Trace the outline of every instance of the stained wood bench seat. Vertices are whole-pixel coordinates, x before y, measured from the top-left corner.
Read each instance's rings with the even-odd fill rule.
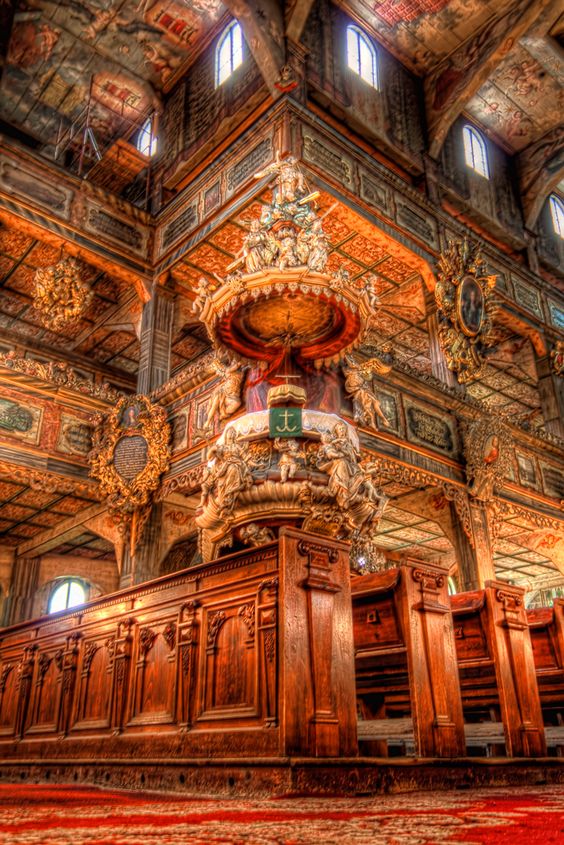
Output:
[[[374,741],[387,742],[389,746],[401,744],[414,749],[413,720],[409,717],[392,719],[358,720],[358,741]],[[491,747],[506,744],[502,722],[480,722],[464,724],[464,730],[466,746],[482,748],[488,757],[491,753]],[[564,742],[564,727],[554,727],[554,745],[560,737]],[[407,750],[405,756],[410,756]]]

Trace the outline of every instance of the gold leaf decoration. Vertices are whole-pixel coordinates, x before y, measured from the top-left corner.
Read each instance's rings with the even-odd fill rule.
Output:
[[[148,397],[141,395],[122,397],[108,415],[97,417],[93,440],[93,447],[89,457],[91,468],[90,473],[98,482],[100,493],[106,500],[110,510],[124,514],[130,514],[151,504],[153,495],[159,486],[161,476],[169,466],[170,456],[169,442],[170,436],[170,427],[167,422],[164,408],[152,404]]]
[[[494,295],[496,276],[487,273],[487,267],[478,245],[465,239],[461,241],[449,241],[447,249],[440,255],[438,264],[439,272],[435,292],[435,297],[439,313],[439,338],[449,369],[456,372],[459,383],[473,382],[483,374],[486,350],[496,345],[498,340],[494,327],[494,320],[498,305]]]
[[[64,257],[55,264],[46,268],[38,268],[35,274],[34,306],[40,314],[43,325],[50,330],[58,331],[74,322],[84,314],[92,299],[93,292],[89,285],[82,277],[80,263],[73,257]]]

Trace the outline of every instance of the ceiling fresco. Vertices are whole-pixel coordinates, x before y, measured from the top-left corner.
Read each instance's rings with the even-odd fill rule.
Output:
[[[524,39],[516,47],[508,58],[498,66],[489,79],[467,106],[468,114],[514,152],[518,152],[539,139],[560,120],[564,109],[564,89],[563,84],[564,64],[557,44],[552,48],[540,39]],[[536,50],[536,55],[531,53],[530,49]]]
[[[138,125],[142,118],[158,106],[161,92],[177,71],[194,59],[200,43],[223,13],[220,0],[155,0],[116,0],[77,2],[73,0],[21,0],[16,11],[0,90],[1,116],[5,121],[13,123],[43,143],[53,145],[59,134],[80,118],[91,94],[91,124],[98,138]]]
[[[384,0],[380,3],[371,3],[366,0],[349,0],[342,5],[370,22],[377,36],[400,58],[419,74],[429,70],[458,47],[492,16],[498,16],[511,4],[511,0],[418,0]]]

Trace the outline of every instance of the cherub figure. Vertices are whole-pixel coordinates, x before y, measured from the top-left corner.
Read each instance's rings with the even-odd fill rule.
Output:
[[[299,461],[305,461],[305,456],[297,440],[290,438],[284,438],[276,437],[273,444],[275,449],[280,453],[279,466],[282,483],[294,478],[299,467]]]
[[[368,276],[365,283],[364,293],[368,306],[371,311],[375,312],[379,306],[380,302],[375,286],[375,280],[373,276]]]
[[[241,540],[246,544],[254,547],[266,544],[274,541],[275,537],[271,529],[266,526],[260,526],[256,523],[249,523],[249,524],[242,526],[239,532]]]

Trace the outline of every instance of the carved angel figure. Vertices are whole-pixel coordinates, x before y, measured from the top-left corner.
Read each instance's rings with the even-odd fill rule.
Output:
[[[354,419],[362,425],[377,428],[376,418],[379,418],[384,426],[388,427],[389,423],[372,388],[372,381],[371,366],[376,358],[364,364],[354,361],[351,357],[347,357],[347,365],[343,367],[345,378],[345,389],[353,402],[353,411]],[[383,372],[389,372],[389,366],[381,364]]]
[[[242,386],[245,375],[245,369],[235,361],[226,362],[216,358],[213,363],[213,367],[222,380],[214,390],[202,431],[206,433],[212,430],[214,420],[216,416],[220,422],[228,418],[239,409],[242,401],[241,394]]]
[[[203,309],[211,293],[211,287],[209,281],[203,276],[201,276],[198,281],[198,285],[196,291],[196,297],[192,305],[192,312],[199,315]]]
[[[365,284],[364,293],[368,306],[371,311],[375,312],[379,306],[380,302],[379,298],[376,291],[375,284],[375,279],[372,277],[367,277]]]

